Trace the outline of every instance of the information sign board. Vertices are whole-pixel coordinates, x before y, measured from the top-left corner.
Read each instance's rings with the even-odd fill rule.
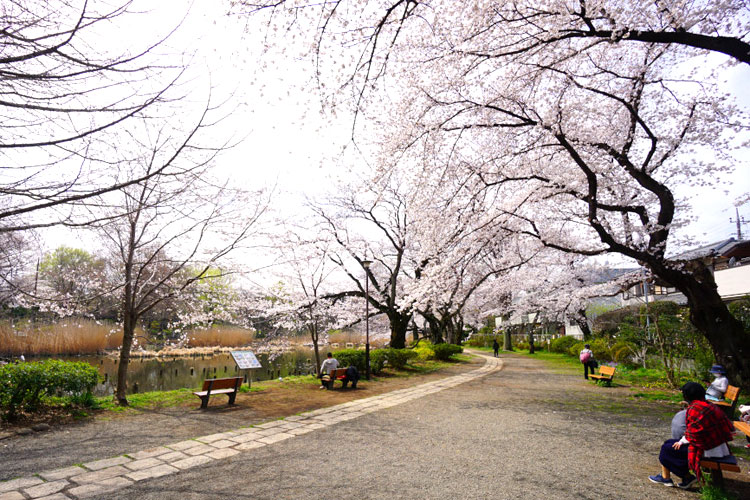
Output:
[[[243,369],[262,368],[262,366],[252,351],[231,351],[231,354],[235,361],[239,369]]]

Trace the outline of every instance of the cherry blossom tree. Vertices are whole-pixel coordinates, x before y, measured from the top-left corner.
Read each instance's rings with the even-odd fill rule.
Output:
[[[549,1],[508,3],[387,1],[362,4],[343,0],[324,4],[275,2],[242,4],[271,15],[271,24],[301,30],[313,39],[312,51],[322,89],[334,89],[329,95],[348,95],[354,116],[373,120],[384,133],[379,138],[381,177],[397,166],[407,169],[428,164],[475,194],[497,200],[491,209],[506,217],[505,229],[533,238],[549,249],[586,256],[616,254],[642,265],[687,296],[692,323],[703,333],[736,384],[750,385],[750,340],[720,298],[710,267],[700,261],[680,262],[667,257],[674,229],[690,219],[681,185],[707,186],[738,167],[731,154],[748,136],[748,117],[720,87],[722,64],[747,64],[749,19],[746,1],[677,2]]]
[[[419,223],[414,225],[413,233],[415,260],[420,266],[414,280],[408,282],[402,302],[417,310],[430,327],[431,340],[435,343],[444,342],[457,343],[461,340],[469,310],[476,312],[493,308],[513,293],[512,284],[506,278],[535,256],[541,247],[534,240],[506,231],[503,224],[505,218],[487,210],[489,200],[473,196],[468,200],[461,194],[462,186],[453,186],[443,178],[431,179],[428,173],[421,176],[419,192],[423,194],[419,199]],[[483,319],[476,314],[471,314],[475,321]]]
[[[508,311],[516,315],[526,315],[530,320],[525,327],[532,330],[540,323],[555,324],[559,325],[571,320],[578,325],[587,340],[591,335],[587,310],[593,304],[620,303],[616,297],[631,279],[634,269],[611,269],[582,256],[547,250],[536,255],[534,259],[514,272],[513,282],[519,285]]]
[[[298,227],[275,237],[275,249],[279,253],[280,261],[273,273],[282,281],[266,292],[264,308],[265,314],[273,318],[277,325],[288,330],[306,331],[312,343],[315,357],[316,374],[319,374],[321,363],[319,348],[320,342],[325,340],[328,330],[357,323],[361,316],[358,311],[353,311],[350,307],[355,300],[333,300],[331,296],[336,295],[343,285],[335,280],[335,274],[339,269],[331,260],[328,247],[328,242],[317,237],[302,237],[307,231],[303,228]]]
[[[101,293],[106,287],[105,283],[107,279],[107,264],[106,259],[85,250],[77,248],[73,248],[63,245],[44,255],[40,262],[38,272],[38,279],[47,287],[47,291],[35,291],[31,294],[35,299],[46,298],[45,302],[53,303],[62,310],[75,314],[100,318],[105,317],[112,318],[117,307],[114,302]]]
[[[0,305],[5,306],[9,305],[12,301],[16,294],[16,290],[22,286],[22,282],[24,278],[24,270],[30,263],[29,251],[31,246],[30,233],[23,234],[19,232],[9,233],[0,233]]]
[[[404,282],[415,279],[419,271],[420,263],[413,261],[410,244],[411,229],[414,223],[414,215],[410,210],[410,197],[408,185],[404,193],[397,188],[401,181],[392,181],[383,185],[366,183],[363,188],[352,186],[341,186],[340,191],[345,194],[332,198],[327,205],[320,204],[312,207],[321,224],[321,229],[331,241],[328,253],[329,257],[348,278],[352,288],[324,295],[335,302],[353,297],[367,298],[375,314],[384,314],[388,319],[391,330],[390,346],[394,348],[404,348],[406,344],[406,334],[414,313],[413,308],[400,302],[404,292]],[[363,264],[367,259],[374,263],[366,269]]]

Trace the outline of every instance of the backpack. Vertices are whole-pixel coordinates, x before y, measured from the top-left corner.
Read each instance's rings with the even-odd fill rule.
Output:
[[[582,353],[581,351],[579,358],[582,363],[586,363],[590,361],[591,357],[591,351],[583,351]]]

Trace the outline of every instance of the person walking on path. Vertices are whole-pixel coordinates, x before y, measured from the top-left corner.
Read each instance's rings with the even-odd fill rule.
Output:
[[[590,344],[585,344],[583,350],[579,353],[579,358],[584,367],[584,378],[588,380],[589,370],[593,376],[596,365],[594,359],[592,350],[590,348]]]
[[[493,342],[493,349],[494,357],[499,357],[499,344],[497,341],[497,339],[494,339]]]
[[[673,439],[665,441],[660,452],[659,459],[662,469],[661,473],[648,478],[651,482],[668,486],[674,486],[671,473],[681,477],[682,481],[677,487],[687,489],[701,479],[700,462],[703,457],[720,459],[731,454],[726,443],[732,439],[733,424],[716,405],[705,401],[705,390],[699,383],[689,382],[682,387],[683,396],[690,406],[684,411],[684,435],[678,439],[674,438],[682,428],[681,420],[683,412],[679,412],[673,419],[672,426]]]
[[[321,366],[320,373],[322,384],[320,389],[328,389],[330,384],[332,385],[333,381],[330,380],[330,373],[339,367],[339,363],[337,359],[333,357],[332,353],[328,351],[327,355],[327,359],[324,360]]]

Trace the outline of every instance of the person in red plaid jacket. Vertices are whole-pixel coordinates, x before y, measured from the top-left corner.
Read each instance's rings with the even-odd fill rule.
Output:
[[[668,440],[662,446],[659,458],[663,473],[648,477],[650,481],[668,486],[675,485],[670,477],[672,473],[684,479],[677,486],[684,489],[689,488],[700,479],[700,462],[703,457],[725,462],[731,455],[727,443],[733,439],[733,424],[719,407],[705,401],[705,390],[702,385],[694,382],[689,382],[682,387],[683,396],[688,405],[685,415],[686,430],[683,438]]]

